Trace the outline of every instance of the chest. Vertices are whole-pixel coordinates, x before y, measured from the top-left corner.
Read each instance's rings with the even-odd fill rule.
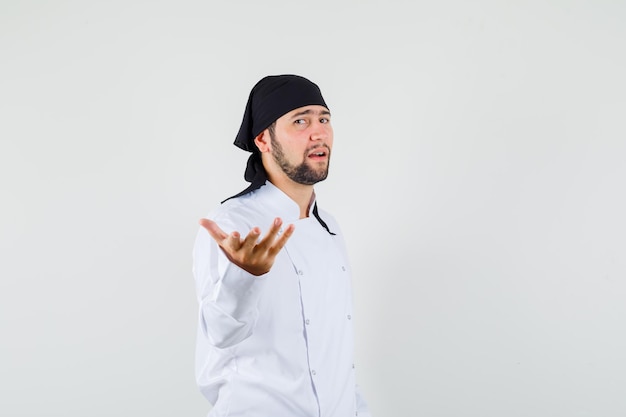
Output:
[[[338,318],[346,317],[351,312],[351,283],[350,270],[345,250],[339,238],[330,234],[320,226],[315,219],[303,219],[297,223],[295,231],[277,258],[271,273],[270,280],[264,300],[264,309],[272,311],[273,319],[279,322],[294,319],[293,324],[300,330],[303,322],[315,320],[317,324],[336,322]]]

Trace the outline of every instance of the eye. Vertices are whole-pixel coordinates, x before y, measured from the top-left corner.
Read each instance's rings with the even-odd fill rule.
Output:
[[[305,119],[298,119],[294,121],[294,124],[298,125],[302,125],[306,124],[306,123]]]
[[[321,118],[320,120],[320,124],[321,123],[325,124],[330,123],[330,119],[328,118]]]

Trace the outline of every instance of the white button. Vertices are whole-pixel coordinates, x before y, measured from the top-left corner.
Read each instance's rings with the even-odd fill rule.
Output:
[[[308,319],[306,319],[305,322],[308,326],[310,324],[310,320]]]
[[[345,266],[342,266],[342,271],[346,271],[346,270]]]
[[[351,315],[347,315],[348,320],[351,320]]]
[[[298,270],[298,274],[300,275],[304,275],[304,272],[302,270]]]
[[[314,370],[311,371],[312,375],[316,375],[316,371]]]

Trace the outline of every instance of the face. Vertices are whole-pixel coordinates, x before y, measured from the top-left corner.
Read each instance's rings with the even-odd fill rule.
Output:
[[[277,120],[274,129],[269,129],[271,144],[271,152],[272,158],[289,179],[299,184],[312,185],[327,178],[331,151],[333,140],[333,131],[330,122],[330,113],[325,107],[317,105],[300,107],[288,113]]]

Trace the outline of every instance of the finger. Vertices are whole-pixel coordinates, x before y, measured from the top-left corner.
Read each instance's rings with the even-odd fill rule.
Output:
[[[282,224],[282,219],[278,218],[275,218],[268,231],[265,237],[259,242],[258,246],[264,248],[268,248],[272,246],[274,242]]]
[[[222,242],[230,236],[222,230],[214,221],[205,218],[199,219],[199,224],[208,231],[208,232],[212,237],[218,244]]]
[[[283,232],[270,248],[269,247],[268,252],[272,257],[276,254],[282,249],[289,239],[293,234],[295,227],[293,224],[290,224]]]
[[[240,250],[242,245],[242,241],[239,232],[234,231],[228,235],[226,239],[222,241],[221,246],[226,249],[230,252],[234,252]]]
[[[259,237],[261,233],[260,229],[257,227],[253,227],[250,231],[246,237],[243,241],[241,247],[242,250],[251,252],[254,248],[257,243]]]

